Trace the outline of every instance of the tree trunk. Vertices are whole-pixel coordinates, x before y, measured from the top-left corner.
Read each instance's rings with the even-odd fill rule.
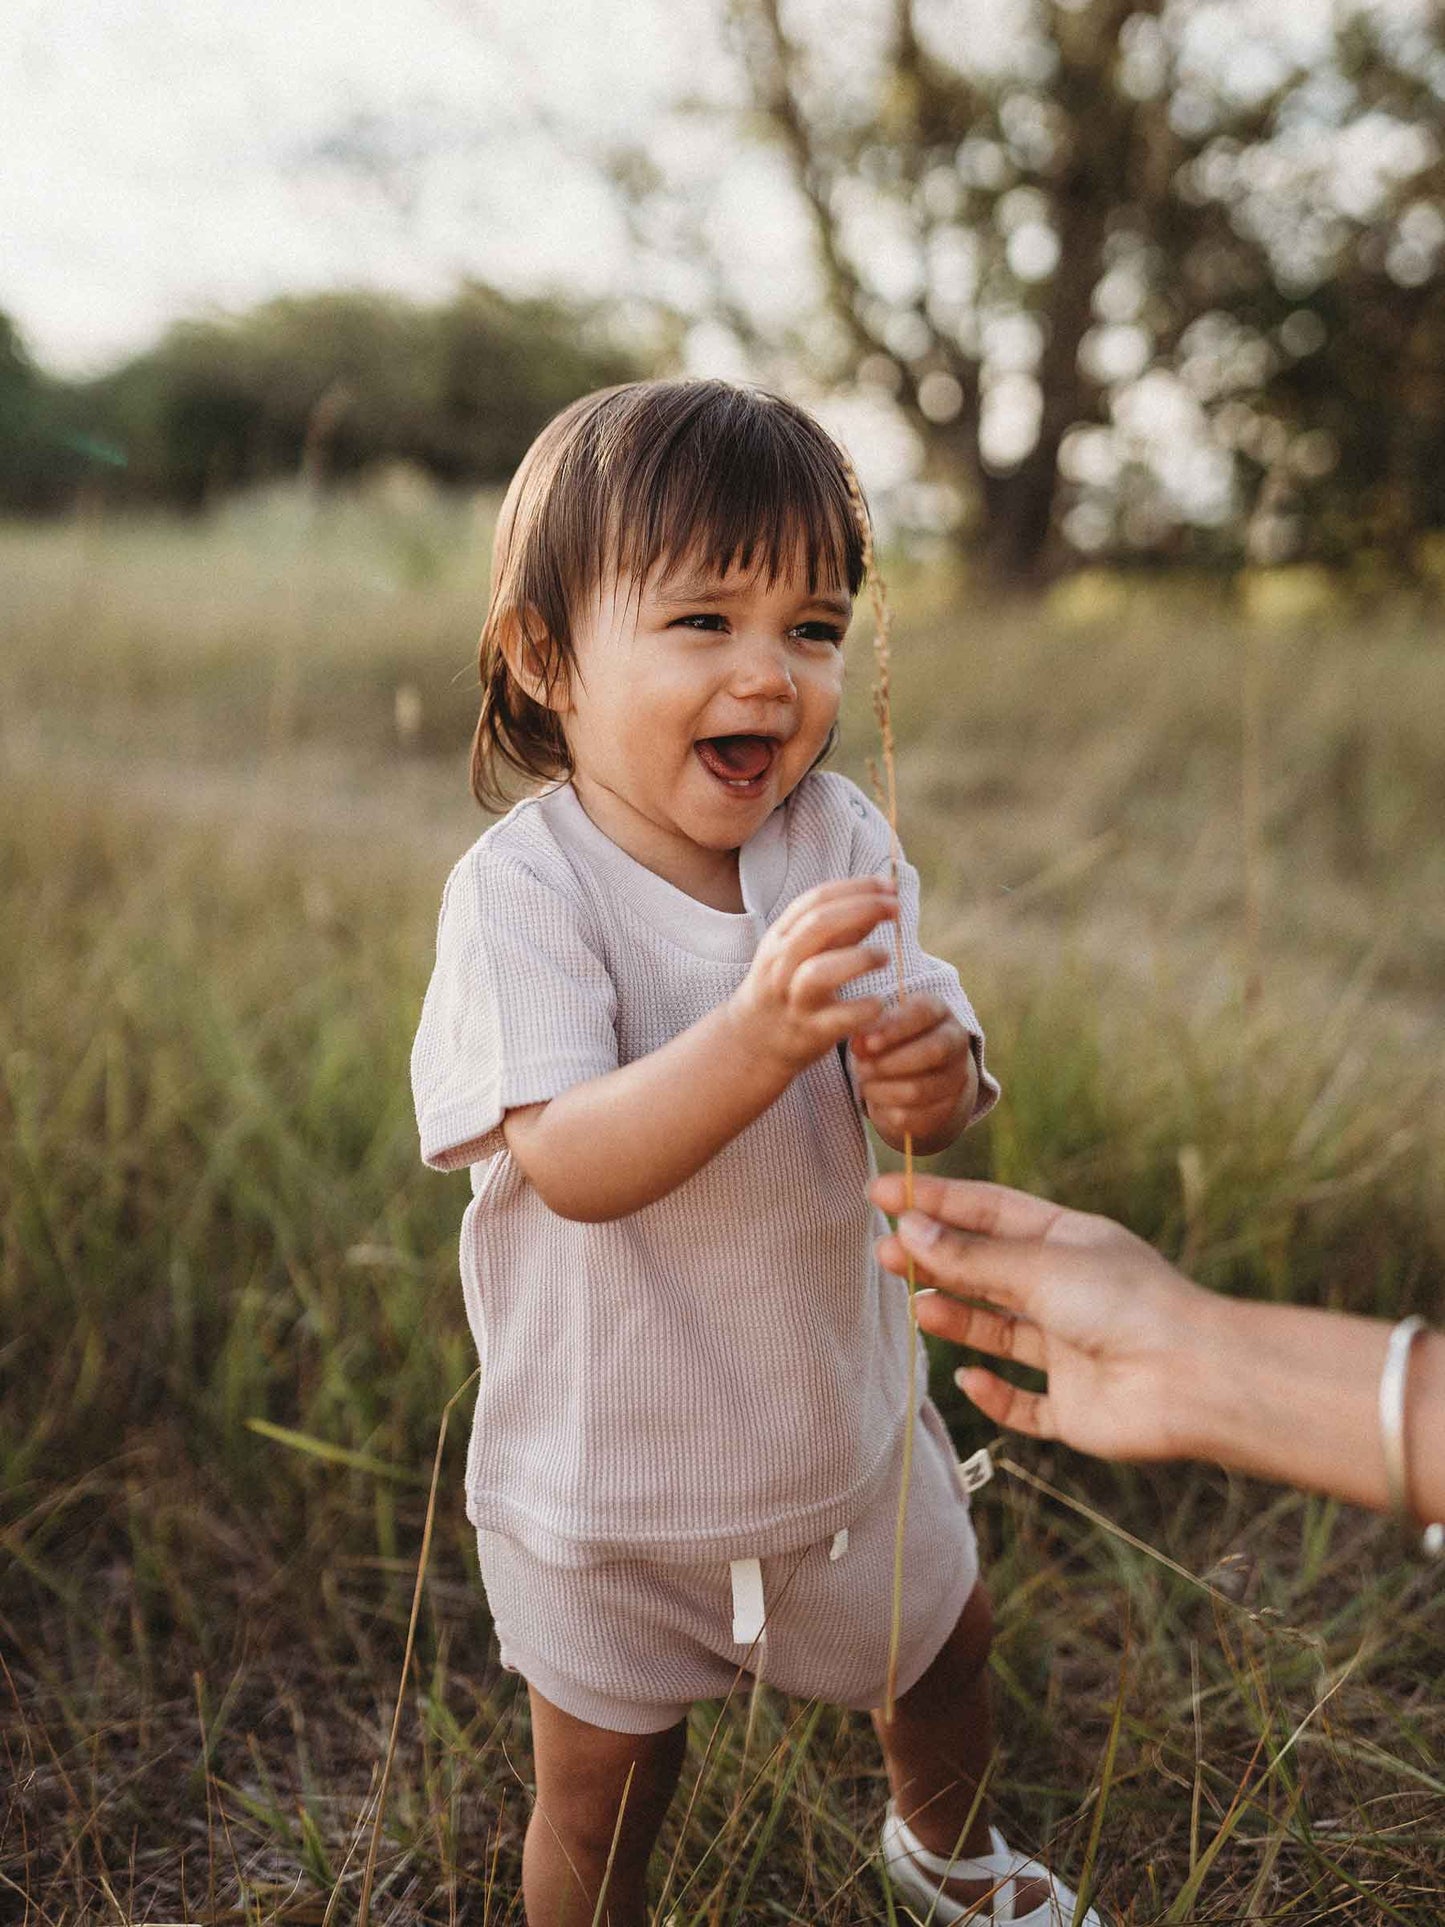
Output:
[[[1057,556],[1053,542],[1053,509],[1057,486],[1058,436],[1042,437],[1019,467],[1003,475],[985,475],[982,483],[983,521],[968,544],[969,556],[991,590],[1015,593],[1041,587],[1057,569]]]

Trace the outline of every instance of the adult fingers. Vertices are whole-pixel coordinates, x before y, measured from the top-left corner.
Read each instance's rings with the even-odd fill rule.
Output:
[[[1026,1320],[983,1306],[967,1304],[938,1291],[919,1292],[914,1301],[918,1325],[929,1334],[989,1355],[1042,1369],[1045,1363],[1044,1345],[1038,1328]]]
[[[1079,1215],[1025,1192],[982,1181],[949,1179],[918,1173],[912,1202],[916,1209],[943,1223],[989,1239],[1040,1240],[1063,1221]],[[874,1180],[868,1195],[885,1211],[894,1216],[908,1206],[903,1174],[891,1173]]]
[[[1048,1439],[1056,1437],[1048,1394],[1030,1393],[1013,1386],[985,1368],[960,1368],[954,1380],[969,1401],[996,1423],[1033,1437]]]
[[[921,1239],[914,1235],[915,1225],[937,1228],[936,1221],[906,1212],[895,1235],[879,1243],[879,1258],[887,1270],[904,1275],[911,1257],[917,1273],[954,1295],[985,1300],[1007,1311],[1030,1316],[1038,1294],[1071,1256],[1038,1244],[1022,1244],[940,1232],[936,1237]]]

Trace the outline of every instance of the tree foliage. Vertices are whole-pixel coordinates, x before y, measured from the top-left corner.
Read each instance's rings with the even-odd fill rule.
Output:
[[[225,490],[301,471],[317,483],[342,478],[382,459],[409,460],[447,484],[504,482],[545,420],[578,394],[638,373],[629,355],[609,340],[598,317],[543,300],[513,301],[474,283],[443,306],[421,307],[380,292],[338,292],[278,298],[238,318],[179,322],[157,345],[99,380],[71,386],[45,381],[26,359],[12,327],[0,326],[0,463],[10,507],[46,508],[69,496],[84,476],[116,498],[194,507]]]
[[[114,452],[106,442],[88,440],[75,423],[71,392],[36,368],[12,319],[0,312],[0,509],[11,511],[50,510],[70,500],[94,465],[114,459]]]
[[[752,112],[774,141],[809,218],[834,337],[808,352],[824,379],[872,382],[892,391],[925,448],[930,471],[961,494],[967,538],[997,578],[1037,575],[1067,547],[1149,549],[1236,544],[1261,469],[1285,476],[1318,545],[1385,539],[1403,553],[1415,531],[1441,522],[1445,444],[1445,190],[1439,134],[1445,91],[1445,28],[1435,8],[1265,10],[1241,0],[859,0],[838,8],[800,0],[728,0]],[[1280,517],[1281,543],[1300,542],[1305,521]]]

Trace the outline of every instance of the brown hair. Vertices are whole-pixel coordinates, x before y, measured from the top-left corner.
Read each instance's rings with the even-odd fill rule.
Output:
[[[502,765],[542,781],[568,777],[573,766],[559,717],[522,687],[507,657],[506,640],[528,652],[545,693],[558,689],[574,664],[573,617],[612,568],[643,581],[657,564],[672,565],[693,554],[722,575],[732,566],[766,568],[769,585],[802,554],[812,592],[825,577],[858,593],[864,570],[861,534],[849,491],[851,465],[833,439],[802,408],[766,391],[712,379],[637,382],[599,391],[576,401],[551,421],[530,447],[507,490],[495,532],[491,594],[479,646],[481,707],[471,753],[471,788],[484,808],[506,807]]]

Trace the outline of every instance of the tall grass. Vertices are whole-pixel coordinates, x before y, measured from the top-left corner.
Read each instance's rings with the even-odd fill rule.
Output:
[[[3,536],[23,589],[9,604],[0,941],[0,1724],[13,1791],[0,1809],[0,1906],[41,1919],[321,1919],[354,1911],[399,1672],[439,1412],[474,1364],[454,1274],[465,1183],[418,1169],[404,1063],[429,960],[439,874],[465,834],[460,713],[429,742],[396,735],[395,685],[412,684],[435,715],[476,622],[462,535],[436,537],[435,592],[367,590],[377,539],[353,525],[326,531],[268,603],[265,528]],[[1387,1313],[1439,1307],[1445,1252],[1439,1082],[1427,1039],[1441,988],[1436,661],[1425,633],[1263,637],[1266,867],[1258,1007],[1242,1005],[1238,859],[1239,633],[1228,616],[1115,606],[1107,621],[958,612],[924,576],[906,588],[895,680],[904,838],[923,861],[935,939],[955,954],[989,1027],[1008,1102],[946,1162],[1113,1211],[1223,1288]],[[1134,1921],[1438,1920],[1445,1853],[1445,1624],[1433,1579],[1401,1558],[1388,1528],[1340,1507],[1196,1468],[1105,1468],[1017,1442],[976,1511],[998,1609],[999,1823],[1074,1874],[1089,1860],[1100,1902]],[[748,1703],[696,1709],[689,1766],[661,1847],[678,1923],[902,1919],[872,1858],[885,1787],[866,1721],[765,1693]],[[525,1695],[496,1666],[460,1500],[460,1441],[452,1441],[378,1865],[374,1920],[515,1922],[529,1768]],[[1023,1476],[1027,1472],[1200,1575],[1244,1552],[1257,1574],[1235,1610]],[[57,554],[85,539],[92,621],[67,627]],[[333,752],[348,806],[316,822],[304,742]],[[965,1450],[987,1438],[937,1360],[935,1389]],[[289,724],[279,727],[267,692],[283,645],[297,662]],[[325,587],[352,625],[345,647],[324,619]],[[867,748],[866,717],[854,712],[844,758]],[[1363,777],[1339,747],[1362,733]]]

